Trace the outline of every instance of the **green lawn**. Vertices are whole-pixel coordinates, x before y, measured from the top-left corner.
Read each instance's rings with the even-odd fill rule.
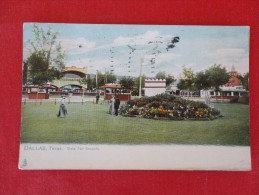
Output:
[[[166,143],[189,144],[205,144],[228,145],[249,145],[249,109],[248,105],[238,104],[231,104],[215,103],[215,107],[220,110],[224,117],[211,121],[179,121],[155,120],[139,118],[125,117],[119,116],[117,117],[107,114],[109,105],[106,103],[97,105],[89,102],[84,104],[78,103],[67,104],[68,116],[64,119],[56,117],[59,108],[59,104],[49,103],[27,103],[22,105],[22,124],[21,141],[25,143],[95,143],[118,144],[161,144]]]

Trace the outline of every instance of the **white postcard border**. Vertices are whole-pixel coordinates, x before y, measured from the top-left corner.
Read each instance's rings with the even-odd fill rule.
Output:
[[[247,171],[251,170],[251,163],[250,146],[224,146],[202,145],[178,145],[174,144],[166,145],[111,145],[71,144],[34,144],[22,143],[20,149],[20,153],[19,168],[23,170],[51,169],[62,170],[68,169],[87,170],[210,170]]]

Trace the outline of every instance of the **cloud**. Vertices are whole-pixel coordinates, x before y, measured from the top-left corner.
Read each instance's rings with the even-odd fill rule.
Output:
[[[145,66],[149,67],[154,66],[159,69],[162,68],[162,69],[171,67],[175,65],[175,61],[176,59],[181,57],[181,55],[173,53],[162,53],[156,56],[150,55],[145,55],[143,63],[143,66]],[[156,62],[152,64],[151,61]]]
[[[148,31],[143,34],[139,35],[124,37],[126,36],[120,36],[113,41],[113,42],[115,46],[128,45],[145,45],[149,43],[150,42],[159,41],[164,42],[168,37],[169,36],[164,36],[160,35],[159,31],[155,31],[156,30],[152,31]]]
[[[87,67],[88,69],[88,73],[95,73],[97,70],[103,72],[113,69],[114,69],[111,65],[115,66],[114,67],[118,66],[119,62],[118,60],[114,59],[114,61],[112,65],[110,61],[109,59],[98,59],[94,60],[87,58],[83,58],[85,59],[80,59],[67,61],[66,66],[72,66],[83,67]]]
[[[159,64],[166,63],[164,62],[171,64],[173,64],[175,59],[180,58],[181,56],[180,54],[172,53],[162,53],[158,55],[156,62]]]
[[[238,58],[247,56],[247,54],[244,49],[236,48],[221,48],[219,49],[218,49],[214,51],[209,53],[205,53],[205,56],[215,58],[221,58],[219,59],[226,58],[234,58],[238,57]]]
[[[230,60],[226,59],[218,60],[217,59],[216,64],[220,64],[228,70],[226,71],[230,71],[233,65],[234,65],[236,71],[243,74],[244,73],[249,72],[249,60],[245,58],[241,58],[241,59],[234,61],[235,60]]]
[[[137,46],[136,47],[137,50],[135,51],[133,56],[137,58],[141,58],[143,56],[149,51],[149,52],[155,47],[155,43],[153,44],[147,44],[150,42],[160,41],[164,43],[166,43],[165,39],[169,39],[169,36],[161,36],[159,32],[160,31],[148,31],[140,35],[128,36],[120,36],[116,38],[111,42],[107,44],[103,45],[98,45],[94,42],[88,40],[84,38],[70,39],[61,39],[59,40],[62,46],[67,53],[71,56],[76,55],[80,55],[89,52],[98,51],[102,52],[103,56],[107,57],[107,53],[109,56],[109,52],[111,48],[116,51],[115,58],[118,53],[121,60],[121,62],[124,55],[124,61],[122,62],[120,63],[125,63],[125,59],[128,58],[129,53],[129,49],[126,45],[130,45],[133,47]]]
[[[225,67],[226,67],[227,70],[230,71],[232,66],[234,65],[237,71],[241,73],[244,73],[249,71],[249,56],[245,49],[237,48],[221,48],[211,52],[202,53],[204,57],[212,58],[216,64],[220,64]]]
[[[58,43],[59,41],[62,47],[65,51],[70,53],[71,54],[81,54],[90,51],[94,49],[96,45],[96,43],[92,41],[90,41],[84,38],[77,38],[75,39],[60,39],[59,38]]]
[[[84,38],[78,38],[74,39],[58,39],[54,46],[53,45],[52,50],[53,52],[60,42],[60,44],[61,46],[63,51],[70,55],[75,55],[82,54],[84,53],[92,50],[95,49],[96,45],[96,43],[92,41],[90,41]],[[23,51],[23,59],[27,59],[30,55],[33,50],[32,46],[29,44],[25,44]]]

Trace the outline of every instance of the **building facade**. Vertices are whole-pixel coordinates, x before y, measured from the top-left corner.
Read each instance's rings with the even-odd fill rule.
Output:
[[[164,93],[166,90],[166,80],[164,79],[145,79],[145,88],[144,86],[145,92],[145,96],[154,96],[158,94]]]
[[[65,68],[63,72],[63,76],[61,79],[57,80],[57,79],[52,81],[51,84],[59,89],[68,90],[68,91],[73,90],[80,90],[85,88],[85,89],[87,88],[87,84],[86,83],[82,83],[82,79],[87,79],[87,67],[77,68],[79,67],[74,66],[65,67]]]

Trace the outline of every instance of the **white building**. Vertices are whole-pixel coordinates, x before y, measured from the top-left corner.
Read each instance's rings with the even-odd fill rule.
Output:
[[[233,96],[240,97],[247,93],[246,89],[242,88],[244,87],[240,85],[241,86],[221,86],[220,88],[220,92],[216,92],[212,89],[206,90],[201,90],[200,92],[200,96],[201,98],[205,98],[207,96],[212,96],[210,97],[219,96]]]
[[[154,96],[158,94],[164,93],[166,89],[166,80],[164,79],[145,79],[145,96]]]

